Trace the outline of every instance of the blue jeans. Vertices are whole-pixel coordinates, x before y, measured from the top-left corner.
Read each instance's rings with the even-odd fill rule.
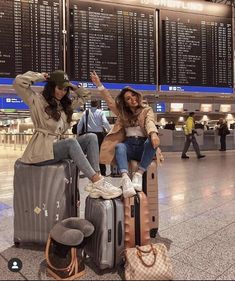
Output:
[[[75,163],[80,171],[82,171],[86,177],[90,179],[98,172],[100,171],[99,166],[99,150],[97,137],[94,133],[90,133],[77,137],[77,139],[73,138],[63,139],[58,141],[53,144],[54,159],[38,163],[36,165],[45,165],[54,164],[64,159],[72,159]]]
[[[131,138],[127,138],[124,142],[120,143],[117,144],[115,148],[115,155],[118,168],[121,174],[122,173],[128,173],[128,161],[133,160],[140,162],[139,165],[139,169],[146,171],[148,167],[156,153],[156,149],[153,148],[151,141],[149,138],[145,139],[146,138],[135,138],[129,137]]]

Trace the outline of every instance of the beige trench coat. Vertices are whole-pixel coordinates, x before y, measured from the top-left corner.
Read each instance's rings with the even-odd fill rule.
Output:
[[[32,83],[45,81],[44,76],[40,73],[29,71],[24,74],[18,75],[15,79],[13,85],[17,93],[29,107],[31,118],[35,129],[33,135],[22,156],[21,161],[25,163],[35,163],[44,161],[54,159],[53,148],[53,142],[60,138],[62,134],[64,134],[70,125],[67,121],[66,114],[61,110],[61,117],[59,121],[56,121],[49,117],[47,113],[45,112],[45,108],[48,104],[42,95],[42,94],[33,91],[31,87]],[[84,102],[83,94],[84,89],[79,87],[77,91],[71,92],[72,98],[72,108],[74,109],[83,104]]]
[[[117,121],[112,129],[105,138],[101,146],[100,155],[100,163],[105,164],[115,164],[115,148],[116,144],[124,141],[126,137],[125,134],[125,127],[120,117],[114,100],[106,88],[100,92],[102,97],[107,103],[108,107],[118,116]],[[151,132],[158,132],[155,123],[154,114],[152,108],[147,105],[141,112],[138,117],[138,121],[140,126],[145,133],[145,136],[148,137]]]

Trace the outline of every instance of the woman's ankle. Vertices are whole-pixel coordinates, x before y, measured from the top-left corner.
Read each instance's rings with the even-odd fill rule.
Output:
[[[94,183],[102,179],[103,177],[100,175],[101,174],[97,172],[94,176],[93,175],[91,179],[92,183]]]
[[[144,171],[140,169],[139,168],[136,172],[142,175],[143,175]]]
[[[124,172],[125,173],[121,173],[121,177],[123,178],[124,177],[129,177],[128,173]]]

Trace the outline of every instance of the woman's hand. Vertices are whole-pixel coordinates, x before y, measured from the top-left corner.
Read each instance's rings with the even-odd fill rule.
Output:
[[[154,149],[155,149],[159,146],[160,142],[159,138],[156,132],[152,132],[151,135],[151,142]]]
[[[46,81],[49,77],[49,74],[45,72],[44,72],[42,73],[41,73],[44,77]]]
[[[70,82],[71,86],[72,87],[70,87],[72,91],[76,91],[77,89],[81,87],[82,86],[78,85],[77,86],[71,83]]]
[[[94,71],[90,73],[90,76],[92,81],[96,86],[97,87],[102,86],[102,84],[99,77],[95,71]]]

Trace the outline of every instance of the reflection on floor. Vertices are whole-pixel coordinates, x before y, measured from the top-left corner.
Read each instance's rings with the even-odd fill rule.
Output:
[[[206,152],[207,158],[198,160],[193,152],[189,152],[190,159],[182,160],[179,153],[165,153],[165,162],[159,169],[160,226],[158,239],[167,245],[174,269],[174,280],[235,280],[235,175],[234,171],[235,163],[235,151],[220,152],[216,151]],[[11,280],[49,280],[45,273],[44,253],[42,248],[14,248],[13,243],[13,211],[12,207],[13,187],[13,166],[16,159],[21,155],[21,151],[0,148],[0,267],[0,280]],[[95,280],[99,279],[113,280],[122,279],[116,272],[100,275],[87,265],[87,273],[82,280]],[[13,256],[22,259],[23,267],[20,273],[13,273],[8,270],[7,263]],[[81,211],[84,211],[84,200],[87,195],[83,190],[83,186],[87,183],[87,179],[80,179],[80,186],[82,201]],[[117,185],[119,180],[110,178]]]

